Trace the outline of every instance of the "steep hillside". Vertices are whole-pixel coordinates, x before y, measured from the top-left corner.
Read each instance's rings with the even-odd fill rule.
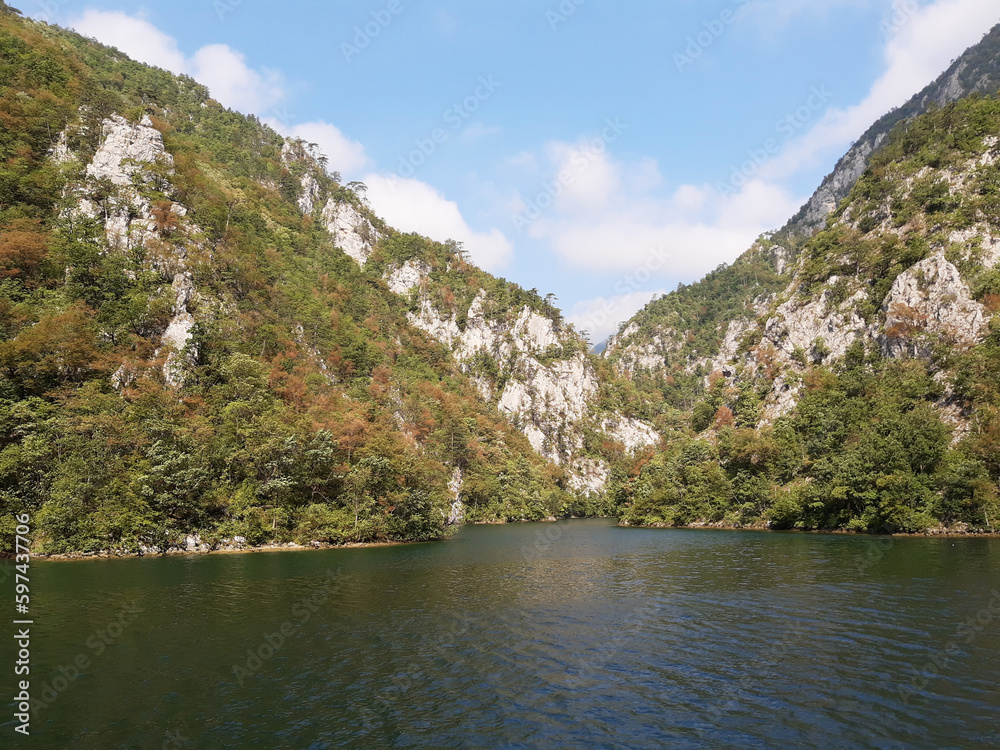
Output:
[[[465,261],[460,248],[396,232],[372,213],[361,194],[340,184],[306,143],[286,141],[256,120],[223,109],[196,81],[142,65],[90,40],[24,19],[3,5],[0,21],[0,514],[6,549],[15,513],[31,513],[39,552],[160,550],[175,546],[253,545],[268,542],[356,542],[436,538],[450,521],[530,519],[607,510],[601,492],[609,471],[631,466],[630,452],[657,439],[651,428],[620,412],[635,398],[602,362],[586,356],[579,338],[539,296],[483,273]]]
[[[991,94],[1000,88],[1000,25],[996,25],[981,41],[955,60],[941,76],[902,106],[884,115],[856,141],[807,203],[790,221],[782,233],[808,236],[823,228],[827,218],[848,195],[855,184],[867,168],[871,158],[886,142],[893,129],[936,106],[944,106],[976,93]]]
[[[625,518],[636,523],[729,522],[808,528],[848,528],[870,531],[920,531],[938,524],[992,531],[1000,513],[997,501],[999,402],[996,373],[1000,325],[993,315],[1000,307],[1000,100],[971,97],[921,116],[893,133],[824,230],[791,253],[790,280],[781,291],[754,298],[758,307],[733,319],[721,351],[712,357],[721,323],[709,314],[703,332],[689,331],[685,341],[709,340],[707,350],[690,343],[689,366],[695,365],[707,392],[690,411],[690,433],[673,435],[669,448],[621,490],[632,504]],[[641,344],[623,335],[613,360],[624,371]],[[719,278],[734,279],[732,268],[711,277],[683,310],[713,296],[709,291]],[[775,251],[763,243],[733,266],[735,270]],[[684,289],[676,301],[657,302],[657,309],[680,309]],[[762,288],[758,285],[733,296],[745,300]],[[657,389],[657,376],[645,376],[644,387]]]

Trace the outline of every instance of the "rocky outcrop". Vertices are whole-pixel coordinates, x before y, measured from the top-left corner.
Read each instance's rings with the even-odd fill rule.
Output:
[[[359,265],[364,266],[371,254],[375,245],[380,240],[380,235],[370,220],[350,203],[331,199],[326,205],[322,214],[322,222],[333,238],[335,245],[356,261]]]
[[[613,418],[605,419],[601,425],[601,430],[613,440],[622,444],[629,451],[634,451],[658,443],[660,438],[658,434],[652,427],[641,421],[617,415]]]
[[[385,277],[390,290],[399,295],[408,295],[413,289],[421,286],[432,270],[428,264],[419,260],[410,260],[401,266],[389,271]]]
[[[464,473],[461,468],[455,467],[451,478],[448,485],[448,490],[450,498],[450,505],[446,522],[448,526],[458,525],[463,522],[465,515],[465,508],[462,498],[461,491],[464,481]]]
[[[980,341],[988,323],[988,313],[985,307],[974,300],[958,269],[944,257],[944,253],[939,251],[897,277],[883,305],[883,311],[886,317],[882,341],[886,355],[896,357],[911,356],[930,357],[933,342],[941,341],[953,348],[966,348]]]
[[[174,388],[180,388],[184,382],[186,369],[197,361],[197,354],[190,345],[194,337],[195,321],[188,308],[195,290],[189,273],[180,273],[175,276],[172,286],[175,293],[175,303],[173,309],[173,316],[166,330],[161,337],[160,346],[155,356],[165,353],[166,357],[163,366],[163,374],[167,383]]]
[[[102,124],[102,142],[84,172],[88,179],[77,209],[83,215],[103,221],[109,247],[114,250],[127,251],[142,247],[157,234],[157,217],[142,187],[163,187],[163,172],[169,173],[174,160],[165,150],[161,133],[154,128],[148,116],[134,124],[119,115],[113,115]],[[158,206],[161,224],[181,219],[188,213],[182,206],[172,203],[167,206]],[[67,159],[68,151],[60,148],[58,141],[53,154],[56,159]],[[151,169],[155,164],[162,167],[161,174],[154,174]]]
[[[871,333],[867,324],[857,311],[858,305],[866,299],[866,294],[860,290],[839,304],[834,303],[832,287],[838,282],[837,277],[832,277],[818,298],[807,301],[794,297],[777,308],[774,315],[764,323],[764,338],[789,362],[803,353],[816,362],[842,357],[854,341],[860,338],[869,337]]]
[[[282,161],[288,166],[296,166],[304,172],[299,179],[301,189],[297,199],[297,204],[304,215],[311,215],[320,201],[321,195],[321,185],[314,172],[322,169],[317,159],[317,154],[308,148],[303,141],[296,139],[286,139],[281,152]]]
[[[655,372],[663,367],[667,355],[680,350],[682,343],[673,330],[668,328],[662,328],[653,333],[648,339],[640,335],[640,329],[635,323],[631,323],[610,339],[602,356],[609,358],[616,358],[616,366],[619,371],[631,375],[641,372]]]
[[[191,276],[186,270],[187,241],[198,229],[187,221],[188,210],[179,203],[167,200],[152,205],[147,195],[149,189],[171,194],[172,157],[165,149],[162,135],[147,116],[135,124],[118,115],[113,115],[102,122],[102,141],[84,171],[86,182],[76,188],[79,200],[72,213],[103,221],[109,251],[126,252],[147,247],[151,241],[176,234],[183,235],[186,240],[160,245],[160,254],[151,255],[145,262],[172,280],[173,306],[171,319],[161,338],[154,358],[163,358],[162,373],[166,382],[174,388],[183,385],[185,371],[197,358],[192,346],[195,321],[190,308],[195,292]],[[64,131],[50,154],[57,162],[65,163],[77,158],[69,149],[67,135]],[[117,388],[127,385],[134,378],[133,365],[125,364],[112,377]]]
[[[106,179],[119,186],[130,186],[136,174],[142,176],[146,166],[160,161],[172,166],[174,159],[165,151],[162,134],[154,128],[152,122],[147,115],[138,123],[132,123],[118,115],[113,115],[103,123],[103,141],[86,169],[88,176],[97,179]]]
[[[850,192],[867,168],[872,154],[885,143],[889,130],[881,129],[875,132],[867,134],[854,144],[847,153],[838,163],[832,173],[825,178],[821,185],[800,212],[799,217],[794,221],[796,229],[805,234],[811,234],[825,228],[827,216],[835,211],[839,204]]]
[[[419,312],[408,314],[411,323],[448,347],[464,370],[472,377],[482,395],[523,432],[536,452],[567,470],[572,488],[587,495],[601,491],[608,478],[608,468],[602,460],[584,456],[587,428],[608,432],[608,436],[631,450],[657,443],[660,438],[650,425],[618,414],[605,415],[603,421],[596,415],[594,405],[600,388],[596,372],[582,346],[573,346],[575,334],[526,305],[517,311],[487,312],[493,307],[485,290],[480,290],[459,323],[459,314],[442,315],[428,296],[421,297]],[[388,273],[389,286],[400,295],[425,285],[428,268],[416,261]],[[493,374],[479,370],[483,359],[493,362]]]
[[[883,116],[855,143],[826,178],[816,192],[788,224],[786,230],[802,234],[812,234],[824,228],[827,217],[849,193],[867,168],[873,154],[883,146],[894,127],[925,112],[932,106],[943,106],[975,93],[993,95],[1000,87],[1000,57],[994,53],[1000,45],[1000,24],[991,30],[979,43],[965,52],[936,80],[914,96],[907,103]]]

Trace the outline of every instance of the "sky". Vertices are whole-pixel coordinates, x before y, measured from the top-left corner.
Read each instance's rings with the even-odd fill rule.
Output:
[[[14,2],[27,16],[72,28],[148,63],[197,78],[224,106],[256,115],[280,132],[318,144],[345,181],[364,181],[372,208],[398,229],[462,242],[474,261],[488,271],[557,298],[568,319],[599,343],[651,299],[739,257],[763,231],[780,228],[803,204],[848,148],[878,117],[909,99],[1000,20],[996,0],[445,0],[351,0],[268,3],[263,0],[23,0]]]

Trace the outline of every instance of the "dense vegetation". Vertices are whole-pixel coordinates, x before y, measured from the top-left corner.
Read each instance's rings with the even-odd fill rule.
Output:
[[[788,270],[796,254],[794,240],[786,241],[783,247],[770,237],[762,237],[754,247],[731,264],[723,264],[694,285],[679,285],[677,290],[651,302],[628,322],[636,331],[622,340],[626,343],[630,340],[644,341],[658,335],[673,346],[663,353],[664,369],[655,371],[641,370],[635,373],[634,380],[646,398],[655,401],[661,409],[690,411],[705,393],[705,378],[712,373],[700,363],[718,354],[730,321],[737,318],[756,318],[755,305],[765,303],[788,285],[791,277]],[[617,356],[611,352],[610,360],[615,363]]]
[[[841,529],[880,533],[917,532],[939,526],[996,532],[1000,513],[997,484],[1000,479],[1000,320],[990,319],[985,341],[975,347],[958,347],[946,336],[929,336],[916,319],[887,326],[883,302],[898,275],[942,248],[988,314],[1000,309],[1000,277],[979,239],[953,244],[949,239],[955,231],[973,229],[975,235],[1000,229],[998,167],[981,156],[1000,138],[1000,100],[973,96],[923,115],[894,133],[824,230],[798,248],[797,276],[784,295],[812,301],[825,292],[828,305],[838,305],[859,288],[866,291],[854,311],[881,332],[881,344],[856,342],[844,357],[831,362],[818,345],[788,368],[774,361],[757,330],[743,340],[735,375],[727,379],[717,372],[697,383],[704,391],[689,411],[689,428],[673,431],[662,454],[653,456],[632,476],[620,478],[615,489],[627,523],[661,525],[686,524],[767,525],[772,528]],[[741,296],[732,270],[761,256],[755,248],[736,264],[649,306],[636,320],[646,328],[667,323],[685,343],[677,365],[710,358],[718,349],[719,319],[712,315],[713,305],[735,310],[750,303],[762,287],[746,284]],[[797,408],[771,425],[762,421],[762,408],[779,373],[786,383],[802,383]],[[677,386],[661,375],[636,377],[636,384],[654,399],[675,398]],[[950,408],[962,430],[942,421],[942,406]],[[886,346],[900,339],[916,342],[902,353]],[[729,278],[729,288],[718,289],[722,278]]]
[[[886,360],[878,353],[866,353],[859,342],[836,368],[817,367],[808,374],[800,402],[792,415],[763,428],[737,426],[730,412],[720,417],[715,441],[679,435],[665,452],[651,459],[633,479],[620,488],[629,507],[623,518],[630,524],[675,525],[699,523],[754,526],[764,523],[776,529],[845,529],[878,533],[919,532],[941,523],[951,527],[962,522],[972,529],[995,530],[1000,514],[996,483],[998,448],[995,414],[970,438],[951,448],[951,432],[932,405],[943,389],[920,362]],[[998,329],[983,355],[996,366]],[[977,366],[990,367],[982,359]]]
[[[224,109],[197,82],[129,61],[124,55],[70,33],[21,19],[4,8],[0,16],[0,531],[0,550],[11,547],[13,515],[32,513],[38,552],[163,549],[196,532],[209,544],[242,536],[249,543],[316,540],[333,543],[429,539],[443,535],[454,469],[463,470],[466,511],[473,520],[535,519],[587,509],[562,487],[564,476],[533,453],[526,439],[480,399],[445,350],[406,323],[407,304],[333,245],[316,218],[298,210],[299,166],[281,158],[282,138],[255,120]],[[115,186],[86,178],[83,167],[100,144],[102,121],[116,112],[135,122],[147,115],[162,134],[174,165],[155,165],[137,187],[154,209],[156,237],[129,251],[109,248],[102,223],[73,210],[83,189],[101,206],[115,198]],[[178,390],[166,380],[158,342],[171,316],[179,257],[197,292],[197,323],[184,385]],[[441,259],[443,296],[468,294],[470,268],[464,277],[460,248],[396,234],[372,217],[386,237],[373,260],[376,270],[389,261],[418,254]],[[318,175],[322,193],[364,207],[363,198],[327,175]],[[515,301],[545,307],[546,302],[501,280],[484,279]],[[77,159],[62,165],[48,155],[64,130]],[[169,210],[172,201],[188,208],[183,223]]]

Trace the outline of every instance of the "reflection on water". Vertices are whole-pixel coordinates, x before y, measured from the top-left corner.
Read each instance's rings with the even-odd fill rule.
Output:
[[[604,748],[717,747],[967,748],[1000,746],[1000,656],[1000,540],[900,539],[882,542],[843,536],[620,529],[605,521],[572,521],[553,526],[472,527],[443,543],[390,548],[33,565],[32,593],[36,602],[35,685],[54,682],[81,653],[90,661],[85,672],[59,684],[33,722],[32,746],[59,748],[323,748],[346,747]],[[125,605],[139,611],[134,623],[107,630]]]

